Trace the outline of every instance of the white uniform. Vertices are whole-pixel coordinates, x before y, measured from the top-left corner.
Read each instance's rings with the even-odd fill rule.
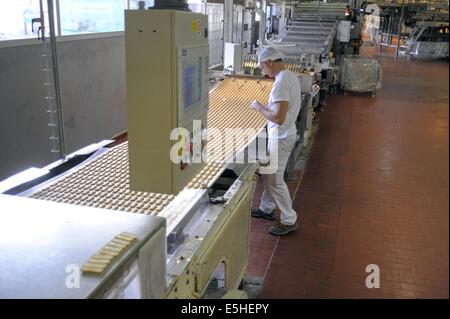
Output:
[[[297,214],[292,208],[292,202],[287,185],[284,180],[284,172],[290,155],[296,140],[297,133],[296,122],[301,106],[301,86],[298,78],[294,73],[289,70],[282,70],[275,78],[270,96],[268,108],[274,110],[274,102],[288,101],[288,111],[284,122],[281,126],[273,122],[269,121],[268,125],[269,141],[269,152],[274,149],[276,143],[278,143],[278,163],[276,172],[272,174],[266,174],[262,175],[263,179],[264,189],[261,199],[260,209],[266,213],[269,213],[277,207],[281,210],[281,216],[280,220],[282,224],[289,225],[295,224],[297,220]]]

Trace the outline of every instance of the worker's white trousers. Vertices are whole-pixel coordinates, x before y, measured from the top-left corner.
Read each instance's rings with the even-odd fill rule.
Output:
[[[260,207],[259,208],[266,213],[271,213],[277,206],[281,212],[280,221],[282,224],[289,225],[295,224],[297,220],[297,213],[292,208],[292,202],[287,185],[284,180],[284,172],[290,155],[296,141],[296,134],[292,134],[291,136],[282,139],[270,138],[269,136],[269,151],[271,161],[273,164],[273,157],[276,156],[276,144],[278,141],[278,161],[275,173],[269,174],[262,174],[264,189],[261,199]]]

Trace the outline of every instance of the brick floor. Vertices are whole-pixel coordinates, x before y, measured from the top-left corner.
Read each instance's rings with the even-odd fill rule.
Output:
[[[302,224],[300,231],[279,239],[267,234],[268,221],[252,220],[251,248],[248,274],[262,276],[266,273],[261,298],[449,298],[449,218],[448,87],[449,64],[441,62],[395,61],[391,56],[378,56],[383,66],[383,88],[376,98],[351,95],[330,96],[327,107],[321,115],[320,126],[301,184],[295,195],[294,208],[300,213]],[[380,267],[380,289],[369,289],[365,287],[366,267],[371,263]]]
[[[251,234],[249,256],[249,264],[246,271],[246,276],[257,277],[264,277],[266,273],[270,261],[278,241],[278,237],[272,236],[268,234],[269,227],[273,225],[273,221],[257,218],[252,218],[251,223]],[[253,203],[253,207],[259,207],[260,199],[263,190],[262,183],[258,181]],[[287,182],[288,187],[292,197],[294,195],[299,186],[300,178],[296,180]],[[279,211],[277,208],[276,213],[276,217],[279,218]],[[301,172],[295,172],[296,175],[300,176]]]

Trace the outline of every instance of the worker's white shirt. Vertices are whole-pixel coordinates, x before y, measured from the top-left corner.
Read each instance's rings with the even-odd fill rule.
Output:
[[[278,138],[281,139],[297,133],[296,124],[296,120],[301,108],[301,86],[298,78],[291,70],[282,70],[276,77],[270,95],[268,107],[271,111],[275,111],[274,102],[287,101],[288,103],[288,111],[284,123],[280,125],[270,121],[268,123],[268,129],[269,137],[273,136],[275,129],[278,128]]]

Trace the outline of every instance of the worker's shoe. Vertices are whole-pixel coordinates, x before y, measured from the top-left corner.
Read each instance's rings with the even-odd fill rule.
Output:
[[[280,236],[288,234],[291,232],[295,231],[298,227],[298,224],[296,223],[292,225],[286,225],[279,222],[278,224],[269,228],[269,233],[276,236]]]
[[[263,218],[269,220],[275,220],[275,210],[269,213],[265,213],[265,212],[258,208],[251,208],[251,216],[257,218]]]

